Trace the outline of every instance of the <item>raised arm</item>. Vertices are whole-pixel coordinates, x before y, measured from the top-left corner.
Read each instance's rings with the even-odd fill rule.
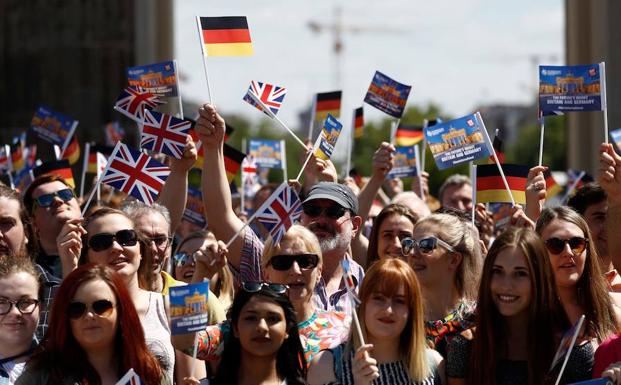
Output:
[[[603,143],[600,148],[600,161],[598,181],[607,194],[607,198],[608,206],[606,218],[606,227],[608,243],[608,251],[614,266],[617,271],[621,271],[621,237],[618,236],[621,234],[621,157],[614,151],[612,143]]]
[[[530,169],[527,178],[525,193],[526,197],[525,214],[534,222],[536,222],[539,216],[542,211],[546,196],[546,184],[543,172],[547,170],[547,167],[543,166],[535,166]]]
[[[366,220],[374,199],[378,192],[388,173],[389,173],[393,166],[395,148],[393,145],[386,142],[382,142],[373,157],[372,167],[373,165],[372,175],[367,183],[362,189],[358,196],[359,206],[359,210],[358,215],[362,217],[362,222],[363,224]]]

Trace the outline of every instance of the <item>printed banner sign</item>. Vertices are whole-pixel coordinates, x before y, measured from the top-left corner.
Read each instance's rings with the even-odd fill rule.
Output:
[[[129,85],[135,87],[139,87],[146,90],[151,93],[161,97],[174,97],[178,96],[178,91],[176,71],[176,67],[174,61],[168,61],[164,62],[141,66],[131,67],[127,69],[127,74]]]
[[[439,169],[446,169],[464,163],[482,158],[488,157],[491,152],[490,147],[483,132],[485,127],[479,114],[474,114],[425,128],[425,137],[435,161]]]
[[[283,168],[282,157],[282,144],[280,140],[252,139],[249,143],[249,154],[254,158],[257,167],[264,168],[272,168],[281,169]]]
[[[398,118],[402,116],[411,88],[411,86],[400,83],[394,80],[378,71],[376,71],[371,84],[363,101],[391,116]]]
[[[37,110],[31,122],[31,128],[36,134],[40,138],[52,144],[59,146],[64,151],[66,139],[73,133],[79,122],[56,112],[44,106],[40,106]]]
[[[539,66],[539,107],[543,115],[555,115],[560,112],[577,111],[599,111],[604,109],[606,104],[605,84],[601,83],[605,80],[603,63],[595,64],[571,66]]]
[[[328,114],[323,126],[322,131],[318,139],[318,147],[315,152],[315,156],[320,158],[326,160],[330,159],[339,136],[342,128],[342,124],[334,117],[332,115]]]
[[[204,330],[208,323],[208,307],[209,281],[180,286],[173,287],[169,288],[170,300],[171,330],[171,335],[185,334]]]
[[[386,177],[390,178],[417,176],[417,166],[416,153],[418,152],[416,146],[397,146],[394,158],[394,165],[392,169]]]
[[[204,208],[201,191],[190,187],[189,186],[187,194],[187,201],[185,210],[183,214],[183,219],[195,224],[201,227],[205,227],[207,223],[206,216],[205,218]]]

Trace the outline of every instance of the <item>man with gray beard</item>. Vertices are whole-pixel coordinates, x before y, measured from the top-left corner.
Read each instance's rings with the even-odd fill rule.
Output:
[[[361,219],[357,214],[358,210],[357,196],[347,187],[334,182],[321,182],[311,187],[303,203],[304,212],[301,217],[301,224],[308,227],[318,238],[321,244],[323,259],[322,277],[315,288],[315,299],[319,309],[343,311],[351,315],[352,308],[342,278],[343,274],[341,262],[345,257],[349,260],[356,287],[362,280],[364,273],[362,268],[354,262],[348,252],[350,243],[360,229]],[[247,227],[242,230],[244,223],[237,216],[232,205],[231,195],[225,171],[223,147],[225,128],[225,122],[212,105],[206,103],[200,109],[195,129],[205,149],[205,156],[202,174],[202,187],[205,213],[211,228],[218,239],[226,242],[241,231],[241,233],[228,247],[227,260],[238,282],[253,282],[262,281],[261,267],[261,256],[263,252],[263,244],[253,231]]]

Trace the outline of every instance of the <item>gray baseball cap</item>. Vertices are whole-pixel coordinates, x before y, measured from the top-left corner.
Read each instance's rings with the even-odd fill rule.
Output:
[[[350,188],[342,184],[331,182],[319,182],[311,187],[306,197],[303,202],[303,204],[317,199],[327,199],[336,202],[342,207],[351,211],[355,215],[357,215],[358,209],[358,198]]]

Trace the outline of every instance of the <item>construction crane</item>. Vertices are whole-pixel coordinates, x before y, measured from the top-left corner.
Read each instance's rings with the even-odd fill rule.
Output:
[[[343,33],[350,33],[354,34],[368,32],[391,33],[397,33],[404,32],[398,29],[381,27],[357,26],[343,24],[342,17],[342,11],[341,7],[337,6],[334,9],[334,21],[325,23],[310,20],[307,24],[310,29],[316,33],[320,33],[326,31],[332,34],[333,43],[332,50],[335,70],[334,73],[335,79],[334,77],[335,86],[340,89],[341,87],[341,56],[343,52]]]

